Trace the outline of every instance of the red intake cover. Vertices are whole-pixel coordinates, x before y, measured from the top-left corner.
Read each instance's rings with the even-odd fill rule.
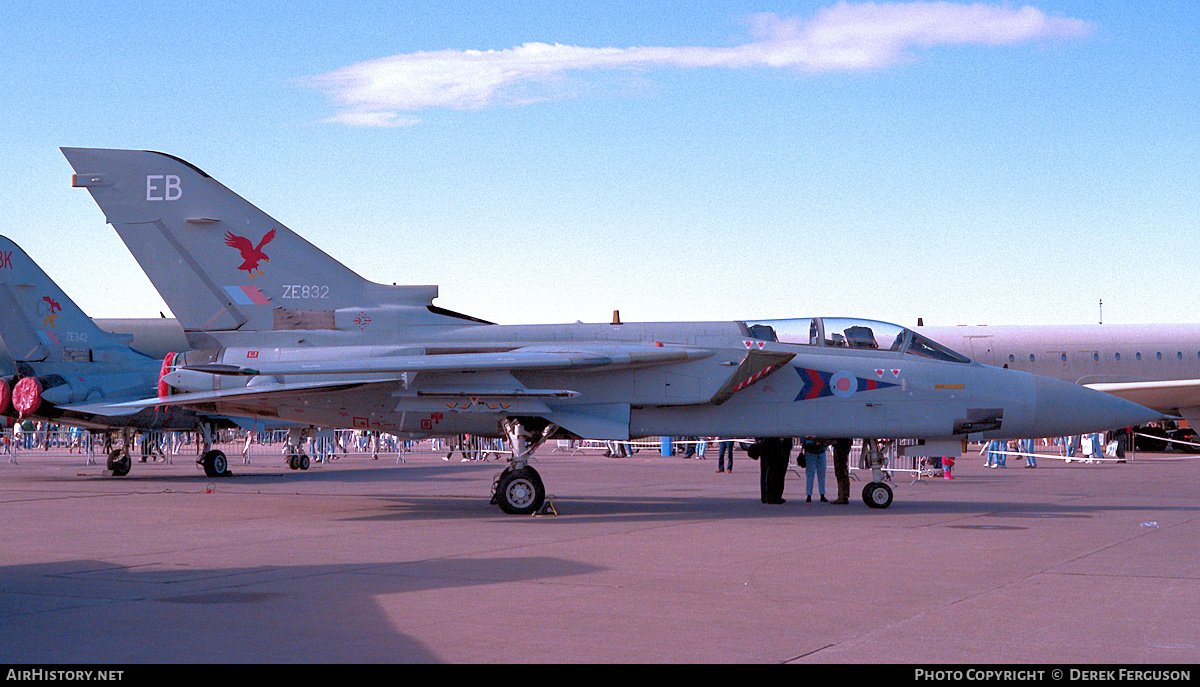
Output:
[[[165,357],[161,366],[157,389],[158,398],[167,398],[171,392],[171,388],[163,380],[164,376],[173,370],[173,366],[174,360],[177,354],[173,352],[169,352]]]
[[[24,417],[37,411],[42,401],[41,394],[43,390],[40,382],[35,377],[25,377],[17,381],[12,391],[12,405],[18,412],[20,417]]]

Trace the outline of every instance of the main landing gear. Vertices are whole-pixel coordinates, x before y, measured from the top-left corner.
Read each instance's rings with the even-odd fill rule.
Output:
[[[545,440],[557,430],[557,425],[548,422],[535,436],[517,418],[507,418],[500,423],[513,452],[510,464],[495,478],[491,503],[498,505],[503,512],[510,514],[536,514],[544,505],[546,493],[541,479],[536,470],[528,465],[528,458]]]
[[[223,451],[212,448],[212,437],[213,429],[210,425],[201,423],[200,428],[200,433],[204,449],[197,462],[203,469],[206,476],[210,478],[232,476],[232,472],[228,468],[228,460]]]
[[[213,449],[204,452],[196,462],[203,467],[206,477],[216,477],[229,476],[232,474],[228,468],[228,461],[226,456],[223,451]]]
[[[125,477],[130,471],[132,464],[129,448],[132,439],[130,430],[124,430],[120,432],[121,444],[120,448],[112,448],[113,437],[111,433],[104,438],[106,446],[109,450],[106,467],[113,477]]]
[[[863,453],[867,465],[872,471],[872,481],[865,486],[862,493],[864,501],[869,508],[884,509],[891,505],[893,498],[892,488],[884,482],[883,467],[886,463],[886,458],[878,440],[874,439],[863,439]]]

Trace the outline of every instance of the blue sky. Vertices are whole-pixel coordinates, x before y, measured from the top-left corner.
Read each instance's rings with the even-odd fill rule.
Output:
[[[455,2],[408,8],[396,3],[124,3],[8,2],[0,5],[2,231],[32,255],[88,313],[98,317],[154,316],[165,307],[84,189],[73,189],[59,146],[153,149],[187,159],[367,278],[384,283],[438,284],[442,306],[502,323],[606,321],[617,308],[625,321],[731,319],[845,314],[911,324],[1070,324],[1104,322],[1193,322],[1200,319],[1195,245],[1200,233],[1200,10],[1192,3],[1058,2],[1008,3],[646,2],[633,3]]]

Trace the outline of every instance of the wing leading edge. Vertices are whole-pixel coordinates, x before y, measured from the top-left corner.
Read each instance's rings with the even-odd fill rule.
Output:
[[[191,406],[223,401],[262,399],[301,392],[320,393],[360,386],[401,382],[407,387],[407,375],[420,372],[501,372],[544,370],[581,372],[684,363],[711,357],[717,352],[711,349],[658,345],[618,345],[614,346],[532,346],[506,352],[395,356],[343,360],[329,359],[310,361],[268,363],[254,368],[222,363],[214,363],[188,366],[164,375],[163,381],[177,388],[185,388],[183,381],[198,375],[243,376],[253,377],[247,386],[218,390],[194,388],[162,398],[146,399],[119,405],[127,407],[145,407],[164,404]],[[719,404],[776,371],[793,358],[795,354],[752,351],[747,354],[714,396],[704,401]],[[562,388],[535,389],[488,384],[477,388],[434,386],[409,389],[414,396],[565,399],[579,396],[578,392]],[[284,382],[284,375],[305,375],[319,378]],[[364,375],[353,379],[329,379],[330,375]]]
[[[221,363],[187,366],[183,370],[212,374],[242,376],[291,375],[382,374],[398,374],[406,372],[461,372],[543,370],[580,371],[666,364],[698,360],[712,356],[715,350],[672,346],[621,345],[617,346],[531,346],[505,352],[457,353],[430,355],[387,356],[353,359],[327,359],[307,361],[271,362],[251,367]]]

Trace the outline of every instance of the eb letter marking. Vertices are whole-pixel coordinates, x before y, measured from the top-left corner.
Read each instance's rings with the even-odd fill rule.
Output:
[[[179,200],[182,196],[181,178],[175,175],[146,175],[146,201],[172,201]]]

